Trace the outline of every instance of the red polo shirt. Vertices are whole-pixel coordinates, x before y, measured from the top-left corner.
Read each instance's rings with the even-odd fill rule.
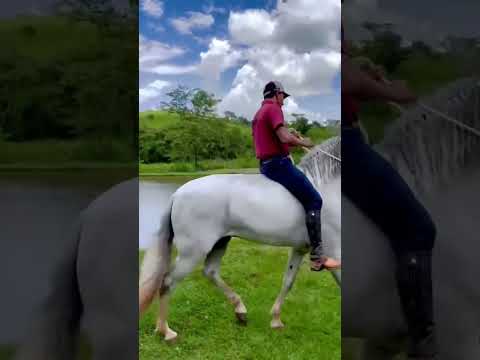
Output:
[[[263,101],[261,108],[257,112],[252,123],[252,132],[255,148],[257,158],[263,160],[268,159],[274,156],[285,156],[289,155],[289,145],[281,142],[276,133],[276,130],[281,126],[285,125],[283,113],[280,105],[272,100],[268,99]]]

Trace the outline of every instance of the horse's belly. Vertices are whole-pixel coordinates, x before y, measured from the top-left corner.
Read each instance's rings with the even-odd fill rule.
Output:
[[[342,209],[342,318],[342,334],[346,337],[364,337],[368,338],[391,337],[404,333],[406,329],[400,310],[400,304],[395,286],[394,273],[394,259],[387,239],[364,215],[347,200],[343,198]]]

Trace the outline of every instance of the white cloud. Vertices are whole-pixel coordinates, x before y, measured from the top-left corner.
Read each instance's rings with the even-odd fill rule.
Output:
[[[195,72],[197,66],[191,65],[182,66],[164,63],[167,61],[180,56],[187,52],[182,48],[167,45],[158,41],[149,39],[141,35],[139,36],[139,62],[140,72],[151,73],[162,75],[177,75]]]
[[[176,30],[182,34],[187,35],[191,35],[193,29],[205,29],[211,27],[214,23],[214,19],[212,15],[198,12],[189,12],[189,17],[183,17],[175,18],[171,20],[171,24],[175,27]]]
[[[268,82],[263,79],[255,68],[248,63],[239,70],[233,83],[233,87],[223,99],[218,107],[218,111],[221,115],[226,111],[232,111],[238,115],[242,115],[248,119],[252,120],[263,99],[262,93],[264,85]],[[294,95],[286,99],[283,109],[286,121],[290,121],[294,119],[292,114],[297,113],[301,113],[311,120],[316,121],[323,121],[325,117],[318,113],[310,111],[299,106]]]
[[[160,33],[165,32],[166,29],[165,28],[162,24],[154,23],[156,22],[148,22],[148,27],[154,31]]]
[[[220,80],[220,76],[222,72],[237,65],[243,55],[241,51],[233,49],[228,40],[221,40],[214,37],[210,42],[208,51],[200,53],[201,62],[198,67],[199,72],[202,76],[216,81]]]
[[[231,89],[224,97],[219,107],[220,111],[231,110],[251,119],[262,100],[262,89],[269,80],[280,80],[292,97],[286,100],[284,109],[288,119],[290,113],[303,113],[315,120],[324,120],[322,115],[301,108],[296,101],[295,97],[326,95],[333,93],[332,84],[340,69],[341,56],[340,51],[340,0],[323,0],[322,6],[318,6],[318,0],[290,0],[286,3],[278,1],[277,8],[271,11],[251,9],[239,12],[231,12],[228,24],[232,47],[241,45],[249,47],[241,52],[246,63],[237,73]]]
[[[290,0],[286,3],[279,2],[277,9],[271,12],[254,9],[241,12],[231,12],[228,25],[230,33],[234,42],[248,45],[275,44],[287,46],[301,52],[309,51],[318,47],[339,50],[339,38],[341,7],[340,0],[322,0],[322,6],[318,6],[318,0]]]
[[[162,89],[163,90],[168,87],[171,86],[171,83],[167,81],[161,80],[156,80],[151,83],[146,86],[147,87],[141,88],[139,90],[139,101],[141,104],[159,97],[162,93]]]
[[[198,43],[209,47],[199,54],[199,61],[194,64],[180,65],[168,60],[184,54],[185,50],[180,48],[156,45],[156,52],[149,50],[158,61],[148,62],[148,66],[140,68],[159,75],[182,75],[189,74],[201,77],[204,81],[203,88],[220,94],[220,85],[221,75],[227,70],[241,65],[230,88],[224,96],[218,107],[220,113],[229,110],[251,119],[261,103],[263,86],[270,80],[280,80],[292,97],[285,102],[284,110],[287,119],[292,119],[291,113],[304,113],[310,119],[320,121],[325,119],[320,113],[301,107],[301,97],[329,95],[324,98],[332,98],[334,103],[337,94],[332,87],[333,81],[340,70],[340,0],[323,0],[320,7],[317,0],[290,0],[286,3],[277,0],[277,7],[271,10],[253,9],[230,12],[228,22],[228,36],[210,38],[208,37],[198,38],[194,30],[208,28],[214,24],[213,12],[221,13],[223,9],[216,9],[212,3],[202,8],[203,13],[189,11],[185,16],[170,20],[171,25],[182,34],[188,34],[196,38]],[[142,59],[147,59],[147,55],[143,55]]]
[[[164,7],[163,1],[155,0],[141,0],[141,7],[142,11],[149,15],[149,16],[158,18],[162,17],[162,16],[164,12]]]
[[[216,7],[212,4],[214,3],[211,3],[202,7],[203,11],[208,14],[215,13],[223,14],[226,13],[226,9],[221,7]]]
[[[229,31],[232,37],[236,42],[247,45],[254,45],[271,40],[277,25],[276,21],[272,18],[271,14],[264,10],[251,9],[243,12],[231,12],[230,15],[228,25]]]
[[[139,57],[140,71],[145,71],[154,66],[160,63],[182,55],[185,53],[185,50],[181,48],[173,46],[170,46],[155,40],[148,39],[140,34],[139,41]]]
[[[273,80],[280,80],[290,94],[298,96],[302,96],[326,94],[331,92],[331,84],[340,67],[341,57],[340,53],[327,50],[318,49],[308,53],[299,54],[284,46],[273,46],[257,47],[250,49],[248,55],[249,64],[256,68],[263,83]]]
[[[165,64],[167,65],[160,65],[150,68],[150,72],[161,75],[177,75],[191,73],[195,72],[197,70],[197,66],[193,65],[188,65],[184,66]]]

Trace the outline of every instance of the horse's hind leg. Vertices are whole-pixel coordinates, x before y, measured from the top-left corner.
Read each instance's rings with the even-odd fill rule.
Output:
[[[230,237],[224,237],[219,240],[208,255],[205,262],[204,275],[223,291],[228,300],[235,306],[235,314],[239,322],[246,325],[247,319],[247,310],[239,295],[230,288],[221,277],[220,272],[221,261],[226,251]]]
[[[306,252],[296,249],[292,249],[290,255],[288,264],[286,272],[284,276],[283,285],[281,291],[276,300],[272,308],[271,312],[272,316],[271,327],[274,329],[279,329],[285,327],[280,318],[281,311],[281,307],[284,301],[294,282],[303,258]]]
[[[195,267],[203,257],[203,254],[197,253],[186,256],[180,253],[177,258],[171,272],[167,274],[159,291],[159,312],[155,332],[163,334],[166,341],[174,341],[177,337],[177,333],[169,328],[167,321],[168,309],[168,303],[169,297],[177,284],[194,270]]]

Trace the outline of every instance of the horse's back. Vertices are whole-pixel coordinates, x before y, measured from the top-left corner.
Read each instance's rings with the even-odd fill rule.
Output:
[[[173,195],[172,222],[175,235],[179,232],[192,232],[195,227],[196,236],[217,238],[228,235],[240,236],[270,243],[290,244],[294,241],[305,238],[304,227],[304,213],[301,204],[283,187],[260,174],[223,174],[221,175],[212,175],[193,180],[179,188]]]
[[[111,355],[118,359],[131,358],[137,351],[130,340],[135,334],[135,330],[138,323],[137,313],[131,309],[138,309],[138,178],[117,185],[97,198],[82,214],[81,225],[78,248],[77,265],[78,286],[84,309],[82,324],[84,329],[96,352],[109,351],[114,348],[119,352]],[[113,343],[123,345],[113,347]]]

